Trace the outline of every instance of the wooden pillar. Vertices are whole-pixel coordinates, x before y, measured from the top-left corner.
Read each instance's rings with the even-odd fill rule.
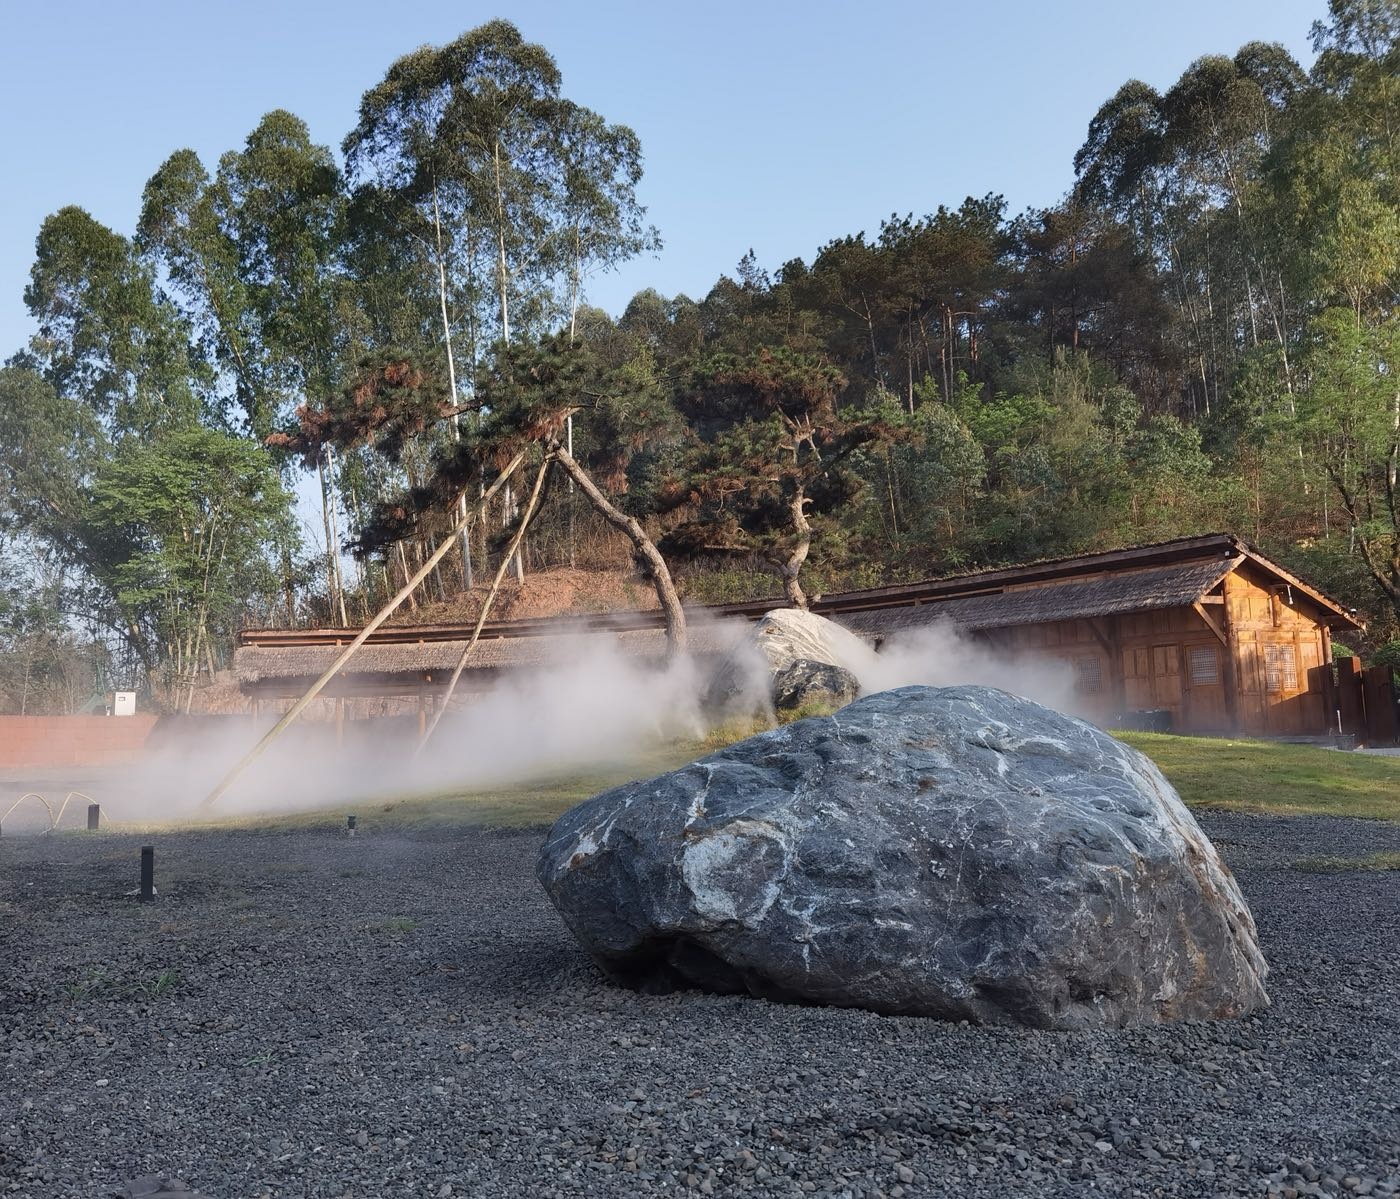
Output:
[[[344,697],[337,697],[335,704],[335,736],[337,748],[343,746],[344,742],[345,702]]]
[[[418,735],[420,740],[425,736],[427,720],[424,691],[420,687],[417,692],[417,701]]]
[[[1226,660],[1222,676],[1224,687],[1224,702],[1227,725],[1232,732],[1238,734],[1244,731],[1241,710],[1241,652],[1235,624],[1231,592],[1235,576],[1232,572],[1223,579],[1221,616],[1225,637]]]

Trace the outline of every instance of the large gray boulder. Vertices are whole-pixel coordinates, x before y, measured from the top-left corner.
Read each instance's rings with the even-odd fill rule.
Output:
[[[1234,879],[1170,785],[1146,757],[1087,724],[995,689],[909,687],[865,697],[832,716],[800,721],[752,738],[667,775],[613,789],[571,810],[556,823],[538,859],[538,878],[572,931],[606,973],[620,982],[649,989],[681,986],[972,1021],[1060,1028],[1241,1015],[1268,1002],[1254,922]]]

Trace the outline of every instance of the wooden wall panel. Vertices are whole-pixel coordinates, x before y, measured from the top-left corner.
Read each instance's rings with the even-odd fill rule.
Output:
[[[1190,607],[1120,614],[1112,617],[1048,623],[1001,631],[996,644],[1066,663],[1084,683],[1085,667],[1075,665],[1079,659],[1097,658],[1098,690],[1075,692],[1081,709],[1109,722],[1126,712],[1166,708],[1171,711],[1173,727],[1184,732],[1283,735],[1323,734],[1329,726],[1325,698],[1308,682],[1328,656],[1325,632],[1306,612],[1235,572],[1224,579],[1223,601],[1208,608],[1218,622],[1228,617],[1235,658],[1214,630]]]

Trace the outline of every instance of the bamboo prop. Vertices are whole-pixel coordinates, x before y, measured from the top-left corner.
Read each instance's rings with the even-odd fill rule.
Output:
[[[362,630],[315,683],[228,773],[201,803],[202,810],[212,807],[246,769],[305,709],[344,666],[355,652],[368,638],[413,592],[454,545],[456,537],[473,517],[470,512],[465,519],[461,519],[417,572]],[[524,460],[526,451],[521,450],[510,462],[486,492],[487,499],[507,481]]]
[[[417,757],[424,749],[444,715],[471,654],[480,637],[501,584],[510,565],[514,553],[518,551],[537,506],[552,455],[547,454],[542,462],[525,509],[511,543],[499,566],[469,641],[460,655],[440,703],[417,745],[413,756]]]

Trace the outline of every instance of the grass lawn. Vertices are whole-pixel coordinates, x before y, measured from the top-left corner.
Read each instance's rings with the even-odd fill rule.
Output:
[[[1400,871],[1400,853],[1382,851],[1358,858],[1326,857],[1328,856],[1303,858],[1294,863],[1295,867],[1304,871],[1320,873],[1330,873],[1342,870],[1371,871]]]
[[[1190,806],[1260,813],[1334,815],[1400,821],[1400,758],[1371,757],[1303,745],[1129,732],[1115,734],[1152,758]],[[728,739],[721,734],[707,740],[662,747],[627,765],[466,793],[456,792],[411,796],[283,816],[256,815],[212,820],[214,827],[241,828],[343,827],[346,815],[354,812],[365,827],[463,824],[514,827],[548,824],[573,805],[611,786],[665,772],[720,747]]]
[[[1114,734],[1151,757],[1189,805],[1246,812],[1348,816],[1400,821],[1400,759],[1334,751],[1314,746],[1247,740],[1230,740],[1132,732]]]
[[[1181,737],[1158,733],[1116,733],[1117,737],[1148,755],[1191,807],[1288,815],[1331,815],[1400,821],[1400,760],[1271,741],[1228,741],[1212,737]],[[551,824],[571,807],[609,787],[665,772],[714,751],[740,735],[733,732],[655,749],[638,759],[609,768],[464,793],[413,794],[319,811],[221,817],[216,810],[204,824],[210,828],[342,828],[352,811],[365,829],[390,826],[484,825],[507,829]],[[1389,860],[1375,868],[1397,868]]]

